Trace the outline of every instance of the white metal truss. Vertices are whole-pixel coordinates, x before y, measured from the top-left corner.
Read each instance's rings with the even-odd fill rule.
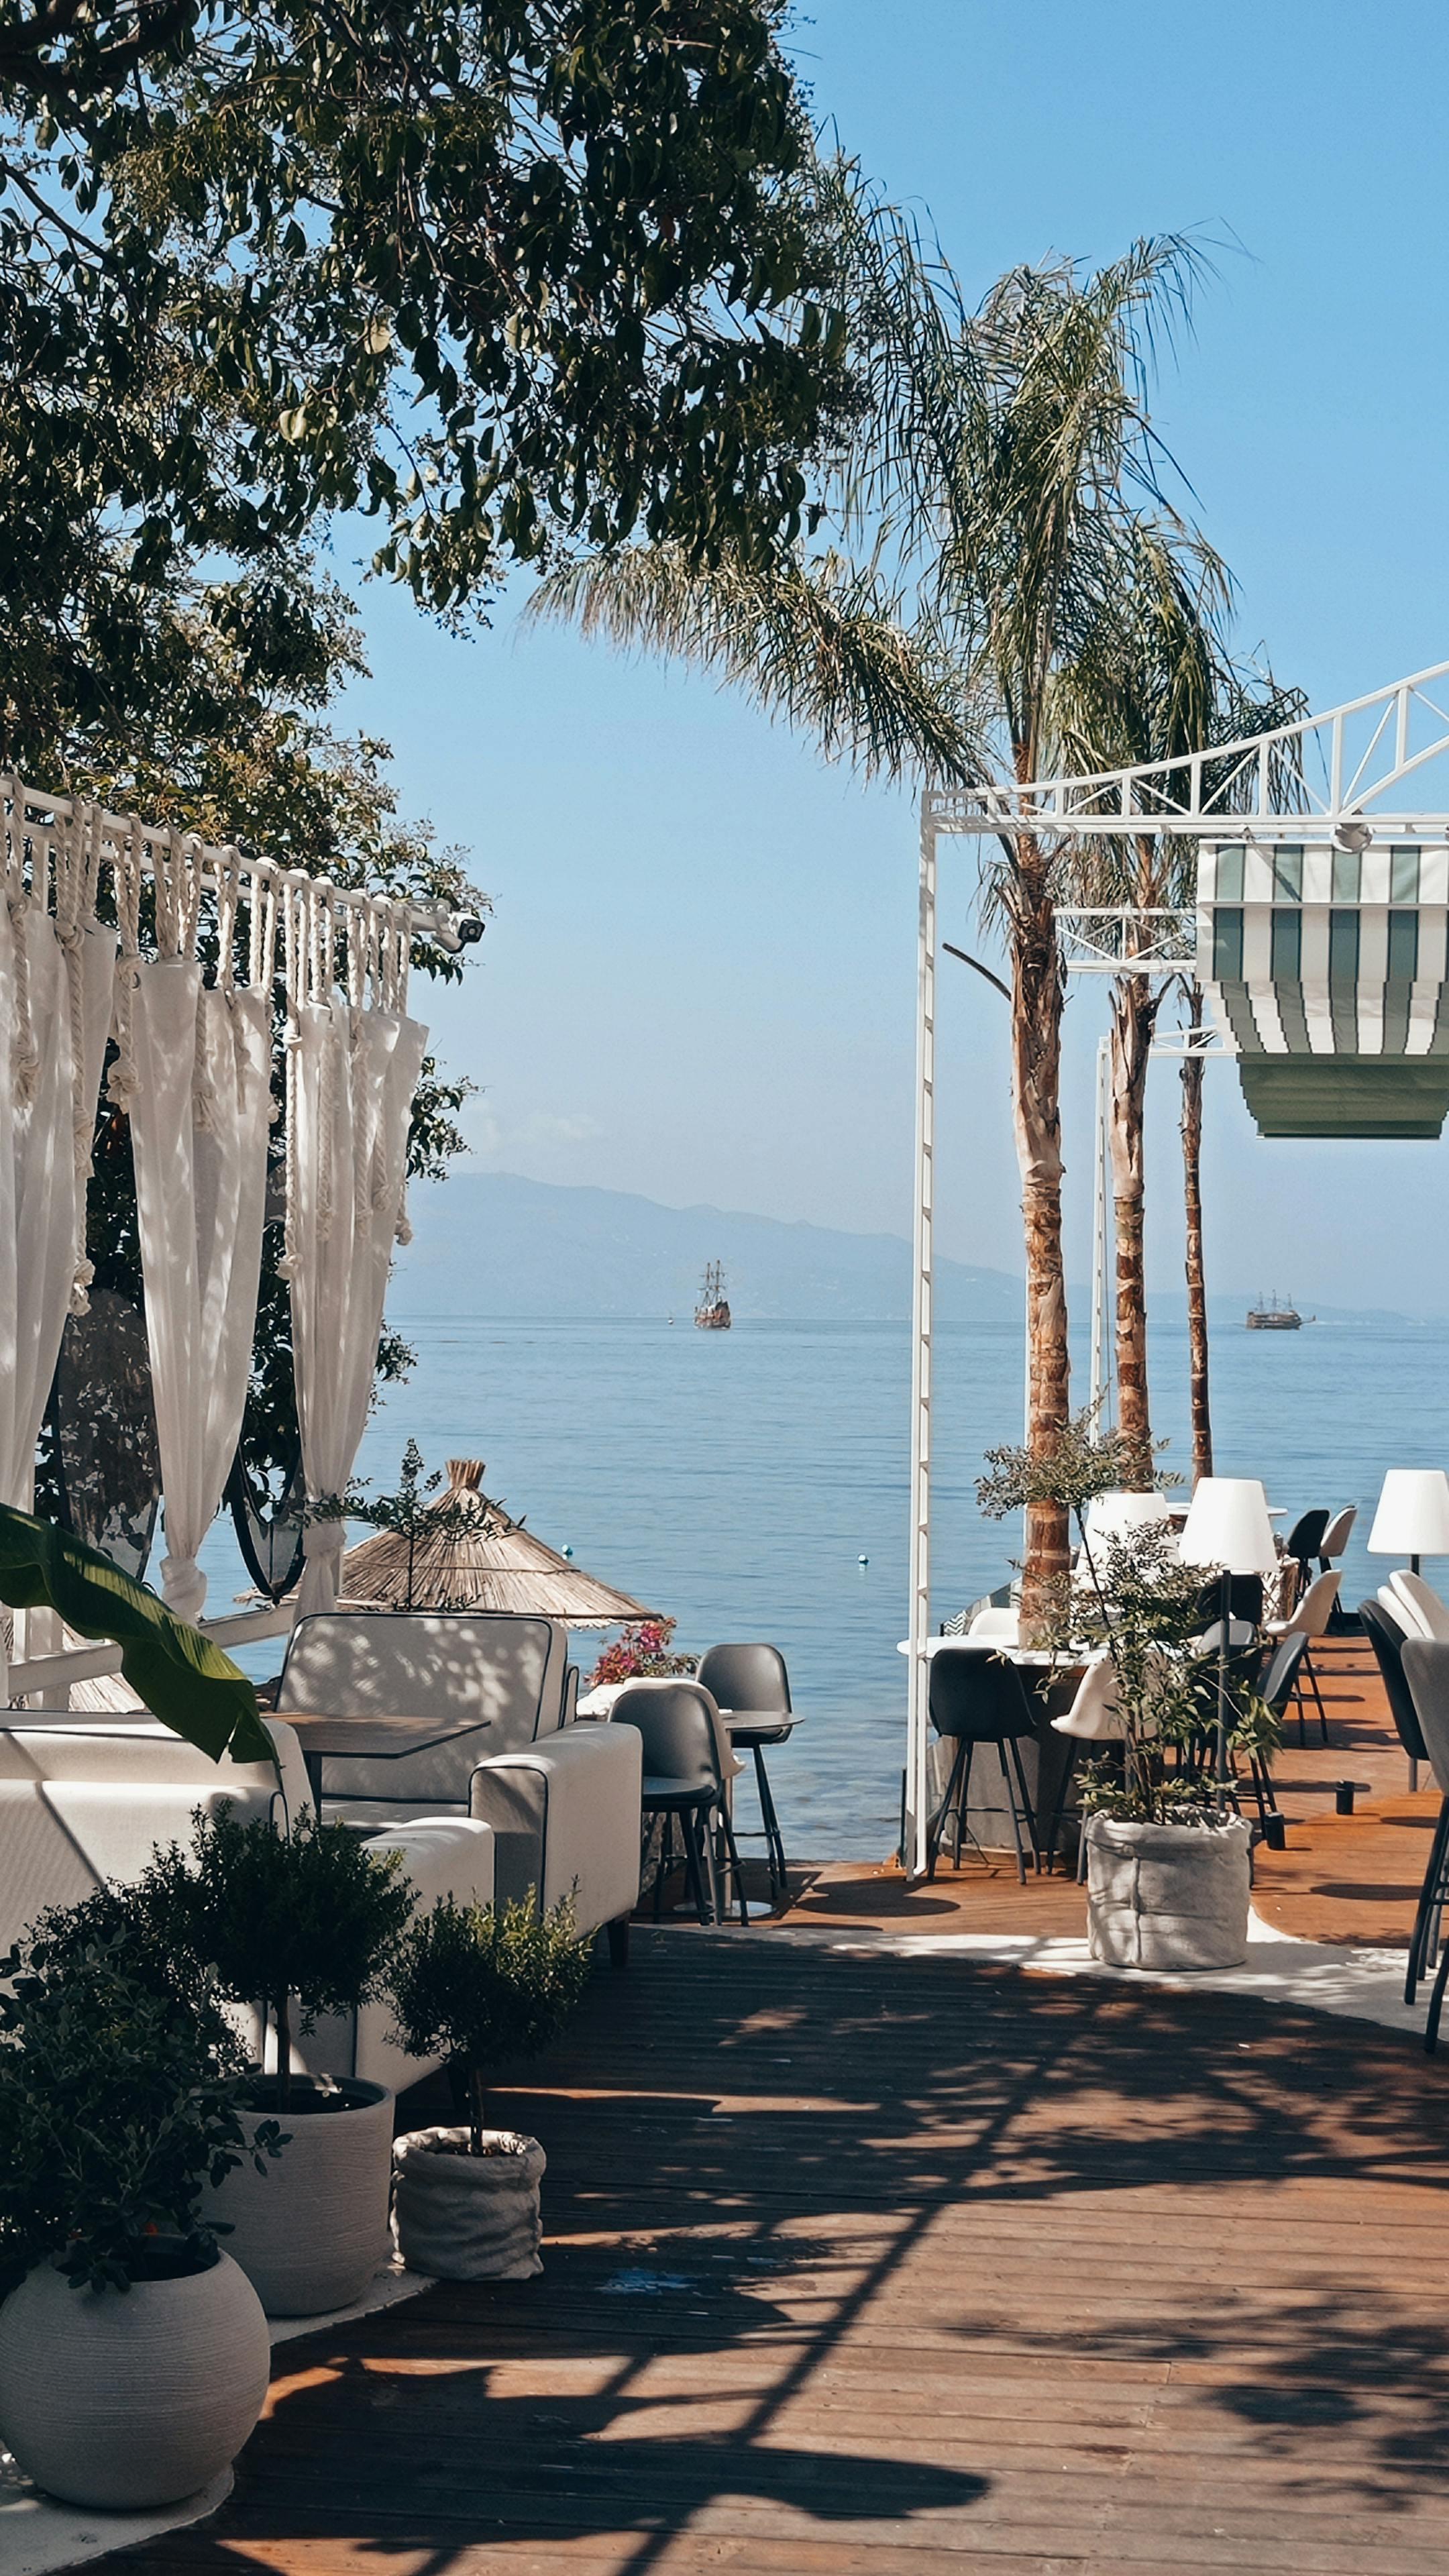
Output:
[[[903,1858],[913,1875],[925,1869],[928,1770],[931,1535],[931,1395],[934,1191],[935,976],[937,949],[938,843],[943,836],[1032,835],[1064,841],[1173,835],[1207,844],[1313,842],[1361,852],[1373,841],[1449,842],[1449,661],[1325,713],[1185,757],[1083,776],[926,791],[921,807],[918,1007],[908,1735]],[[1199,923],[1195,910],[1061,906],[1055,921],[1068,974],[1169,976],[1196,969]],[[1211,1025],[1162,1034],[1153,1051],[1175,1057],[1236,1055],[1231,1032]],[[1105,1376],[1105,1303],[1095,1330],[1094,1383]],[[1400,791],[1411,780],[1425,801],[1410,808]]]
[[[1092,836],[1142,833],[1294,838],[1309,824],[1371,823],[1373,830],[1418,835],[1442,822],[1449,763],[1449,665],[1443,662],[1370,696],[1242,740],[1179,758],[1073,777],[928,791],[923,805],[927,826],[936,832]],[[1427,805],[1388,807],[1381,801],[1410,778],[1441,790],[1436,812]]]

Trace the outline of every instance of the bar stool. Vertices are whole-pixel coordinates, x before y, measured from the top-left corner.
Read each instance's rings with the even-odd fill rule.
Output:
[[[990,1645],[965,1643],[933,1655],[930,1665],[929,1706],[931,1721],[942,1739],[954,1742],[955,1750],[944,1796],[927,1825],[928,1880],[933,1879],[947,1816],[955,1814],[954,1855],[958,1863],[975,1746],[996,1746],[1015,1846],[1019,1884],[1026,1883],[1021,1827],[1025,1824],[1037,1873],[1042,1866],[1035,1816],[1020,1757],[1019,1739],[1038,1732],[1019,1670]]]
[[[717,1922],[720,1912],[714,1861],[714,1832],[719,1832],[735,1882],[742,1926],[749,1922],[738,1852],[729,1820],[714,1706],[709,1693],[695,1681],[685,1680],[625,1689],[614,1703],[610,1723],[635,1727],[643,1737],[642,1809],[648,1845],[662,1820],[665,1837],[653,1881],[656,1921],[673,1848],[674,1819],[680,1819],[689,1886],[701,1925]]]
[[[764,1747],[787,1743],[799,1720],[792,1711],[786,1664],[778,1649],[766,1643],[726,1643],[708,1649],[698,1666],[697,1681],[712,1694],[735,1750],[752,1752],[767,1856],[772,1903],[779,1903],[789,1894],[784,1840],[764,1760]]]

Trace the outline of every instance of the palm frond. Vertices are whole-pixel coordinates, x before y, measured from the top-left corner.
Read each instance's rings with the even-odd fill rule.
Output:
[[[896,621],[891,598],[871,566],[857,569],[832,552],[766,569],[732,556],[706,571],[677,548],[640,546],[560,567],[540,584],[525,610],[526,621],[568,624],[620,646],[666,654],[713,673],[721,684],[740,688],[760,709],[813,739],[825,759],[846,761],[863,776],[968,783],[983,777],[987,745],[970,696],[969,676],[927,626],[911,632]]]

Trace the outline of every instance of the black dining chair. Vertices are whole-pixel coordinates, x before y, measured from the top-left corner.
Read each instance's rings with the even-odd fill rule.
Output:
[[[954,1855],[958,1863],[968,1804],[973,1755],[978,1745],[993,1745],[997,1751],[1015,1848],[1019,1883],[1026,1883],[1022,1828],[1025,1824],[1036,1871],[1041,1872],[1041,1854],[1034,1811],[1020,1756],[1020,1738],[1036,1736],[1037,1726],[1018,1668],[989,1643],[964,1643],[931,1657],[928,1711],[939,1737],[955,1746],[944,1795],[927,1825],[927,1879],[933,1879],[948,1816],[955,1817]]]
[[[688,1882],[701,1925],[716,1922],[720,1913],[714,1861],[714,1836],[718,1833],[733,1871],[742,1925],[748,1922],[743,1876],[729,1816],[717,1732],[718,1714],[708,1691],[693,1680],[624,1689],[612,1707],[610,1723],[634,1726],[643,1735],[642,1805],[646,1855],[657,1831],[662,1842],[653,1882],[655,1920],[661,1912],[663,1887],[673,1860],[674,1826],[678,1820]]]
[[[1423,1878],[1410,1945],[1405,1984],[1405,2003],[1413,2003],[1418,1985],[1438,1956],[1438,1969],[1431,1995],[1425,2035],[1426,2051],[1435,2053],[1449,1967],[1449,1947],[1441,1951],[1442,1913],[1449,1890],[1449,1643],[1404,1635],[1401,1651],[1402,1669],[1429,1762],[1441,1794],[1440,1809]]]
[[[1285,1544],[1286,1554],[1299,1563],[1298,1591],[1300,1595],[1307,1585],[1311,1562],[1320,1556],[1324,1537],[1332,1517],[1330,1509],[1312,1509],[1301,1514],[1289,1533]]]
[[[798,1720],[792,1709],[787,1668],[778,1648],[766,1643],[728,1643],[709,1648],[698,1666],[697,1679],[712,1695],[735,1750],[752,1752],[768,1864],[772,1901],[778,1903],[789,1893],[785,1847],[764,1758],[765,1747],[787,1744]]]

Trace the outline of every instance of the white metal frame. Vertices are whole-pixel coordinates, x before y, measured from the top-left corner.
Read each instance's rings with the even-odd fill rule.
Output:
[[[908,1726],[904,1858],[913,1876],[926,1868],[931,1547],[931,1413],[933,1240],[935,1201],[935,1024],[939,840],[944,836],[1062,838],[1184,836],[1201,841],[1335,839],[1351,849],[1374,837],[1449,838],[1449,788],[1438,811],[1386,807],[1390,791],[1442,762],[1441,779],[1449,783],[1449,661],[1340,707],[1185,758],[1072,777],[926,791],[921,806],[918,954]],[[1062,906],[1056,917],[1068,974],[1168,976],[1193,969],[1198,951],[1195,910]],[[1235,1055],[1232,1037],[1211,1026],[1164,1036],[1153,1051],[1176,1055]],[[1093,1387],[1103,1385],[1107,1318],[1097,1307],[1100,1285],[1094,1286]],[[1106,1198],[1098,1139],[1097,1224],[1104,1277]],[[1097,1111],[1104,1118],[1107,1095],[1099,1057]]]

